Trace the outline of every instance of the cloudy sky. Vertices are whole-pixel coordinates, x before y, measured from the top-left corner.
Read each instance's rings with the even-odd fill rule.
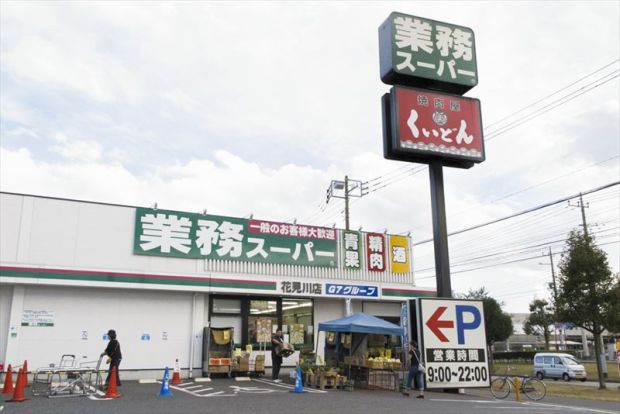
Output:
[[[479,84],[465,95],[481,99],[487,161],[468,170],[444,169],[449,232],[466,229],[620,180],[619,3],[615,1],[525,2],[198,2],[4,2],[0,3],[0,190],[4,191],[144,206],[157,202],[160,208],[244,217],[250,214],[262,219],[344,227],[342,199],[325,204],[325,191],[332,179],[350,178],[368,182],[371,193],[351,203],[351,227],[412,235],[418,285],[434,287],[429,179],[425,166],[383,160],[380,97],[390,89],[379,78],[378,27],[394,11],[470,27],[475,31]],[[581,212],[575,199],[450,237],[453,289],[459,293],[484,286],[512,312],[525,312],[533,297],[547,297],[546,284],[551,281],[549,258],[541,256],[550,246],[557,266],[567,232],[581,224]],[[586,216],[614,271],[620,271],[618,254],[620,194],[618,185],[585,195]]]

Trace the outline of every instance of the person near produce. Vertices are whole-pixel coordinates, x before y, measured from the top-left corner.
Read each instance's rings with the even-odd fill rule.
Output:
[[[410,349],[409,353],[410,365],[407,382],[407,388],[405,392],[406,395],[409,396],[409,390],[411,389],[413,380],[415,380],[415,387],[419,390],[419,395],[415,398],[424,398],[424,371],[420,364],[422,364],[420,352],[417,347],[417,342],[413,341],[410,344]]]
[[[109,383],[111,376],[113,367],[116,367],[116,373],[115,377],[117,386],[121,386],[121,383],[119,375],[119,367],[122,357],[120,345],[119,341],[117,339],[116,330],[111,329],[106,333],[110,339],[106,348],[101,356],[107,355],[108,357],[107,363],[109,363],[109,371],[105,383],[106,388]]]
[[[281,329],[278,329],[275,334],[273,334],[271,339],[272,347],[271,351],[272,363],[273,366],[272,371],[272,380],[278,383],[282,381],[279,378],[279,374],[283,359],[281,353],[282,346],[284,342],[284,340]]]

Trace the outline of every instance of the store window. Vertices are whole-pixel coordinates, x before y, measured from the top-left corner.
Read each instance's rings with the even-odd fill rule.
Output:
[[[284,298],[282,301],[282,327],[285,338],[289,342],[297,349],[304,348],[313,348],[313,304],[312,300],[306,299],[292,299]]]
[[[227,328],[231,327],[234,329],[233,334],[233,339],[236,346],[241,346],[242,342],[242,324],[241,299],[236,299],[222,298],[214,297],[212,303],[212,309],[210,321],[210,326],[218,328]]]
[[[213,302],[213,312],[221,314],[241,314],[241,299],[231,299],[214,297]]]
[[[248,325],[247,331],[248,335],[248,342],[255,347],[265,347],[271,350],[271,335],[278,328],[277,300],[249,300],[249,314],[247,319]]]
[[[210,305],[210,323],[212,327],[234,327],[234,332],[233,336],[236,347],[244,347],[251,344],[254,350],[262,349],[271,350],[271,337],[278,327],[282,328],[285,341],[289,342],[297,349],[313,349],[314,345],[313,319],[313,303],[312,299],[288,298],[253,297],[211,296]]]

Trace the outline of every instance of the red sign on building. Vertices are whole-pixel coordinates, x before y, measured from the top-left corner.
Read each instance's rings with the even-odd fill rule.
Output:
[[[366,233],[366,249],[368,270],[371,271],[384,272],[386,269],[386,258],[385,251],[386,249],[385,238],[383,234],[375,233]]]
[[[384,133],[384,147],[387,158],[426,163],[439,159],[446,165],[469,168],[475,163],[483,162],[485,157],[480,108],[480,100],[439,93],[433,91],[400,87],[393,87],[388,98],[384,98],[384,116],[388,116]]]

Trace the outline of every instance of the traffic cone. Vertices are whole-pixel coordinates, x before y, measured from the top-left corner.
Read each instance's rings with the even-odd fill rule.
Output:
[[[20,368],[18,374],[17,380],[13,394],[12,398],[6,402],[22,402],[26,400],[24,392],[25,387],[24,376],[24,372],[22,368]]]
[[[180,371],[178,357],[175,362],[175,365],[172,378],[170,382],[171,385],[177,385],[182,383],[180,376]]]
[[[29,387],[28,380],[28,365],[27,360],[25,360],[23,366],[24,385],[24,387]]]
[[[7,370],[4,385],[2,392],[4,394],[11,394],[14,392],[14,388],[12,378],[12,368],[11,364],[9,364]]]
[[[295,393],[300,394],[298,393],[303,393],[305,392],[303,387],[302,380],[302,375],[301,368],[297,366],[296,372],[295,387],[293,391]]]
[[[113,366],[111,371],[110,378],[106,394],[105,393],[104,398],[120,398],[121,396],[117,391],[116,377],[116,373],[117,367]]]
[[[170,390],[169,385],[169,372],[168,367],[166,367],[162,381],[162,385],[160,390],[159,397],[171,397],[173,396]]]

